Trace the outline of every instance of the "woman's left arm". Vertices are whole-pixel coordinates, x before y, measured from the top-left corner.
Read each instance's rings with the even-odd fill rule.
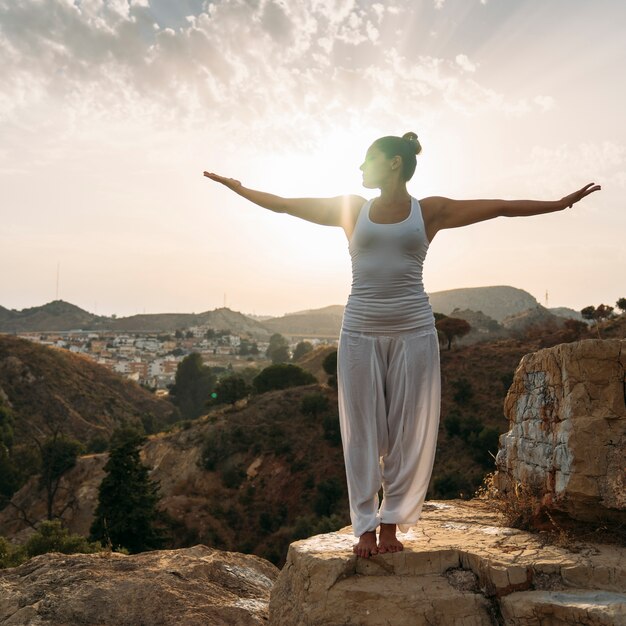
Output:
[[[600,185],[589,183],[581,189],[555,201],[517,200],[454,200],[443,197],[431,197],[423,199],[419,202],[431,216],[433,232],[444,229],[461,227],[502,216],[509,217],[530,216],[559,211],[572,206],[586,196],[601,189]]]

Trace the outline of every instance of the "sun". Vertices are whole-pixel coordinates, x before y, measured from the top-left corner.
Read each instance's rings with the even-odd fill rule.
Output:
[[[275,153],[267,156],[262,165],[262,172],[258,168],[256,174],[263,177],[263,189],[286,197],[333,197],[346,194],[362,194],[366,191],[362,186],[360,167],[368,146],[371,141],[369,136],[354,132],[347,128],[337,127],[329,132],[324,132],[317,135],[311,131],[302,134],[304,138],[301,145],[279,154]]]

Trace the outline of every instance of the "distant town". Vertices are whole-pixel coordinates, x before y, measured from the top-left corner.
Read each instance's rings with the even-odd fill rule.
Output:
[[[270,342],[253,341],[249,336],[233,334],[229,331],[216,330],[203,325],[167,333],[116,332],[110,331],[97,332],[80,330],[47,332],[22,332],[15,335],[34,342],[83,355],[108,368],[142,385],[156,390],[157,395],[167,395],[169,385],[174,384],[177,367],[184,357],[193,352],[199,352],[206,366],[236,370],[249,367],[264,368],[272,362],[265,355]],[[335,345],[336,342],[311,338],[306,340],[314,346],[322,343]],[[291,353],[302,338],[290,345]]]

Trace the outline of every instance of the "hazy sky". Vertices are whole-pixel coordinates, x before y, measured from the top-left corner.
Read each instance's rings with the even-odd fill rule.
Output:
[[[438,234],[429,250],[425,272],[426,291],[505,284],[525,289],[548,306],[612,305],[625,294],[626,91],[626,2],[619,0],[399,0],[375,3],[356,0],[108,0],[0,0],[0,305],[17,309],[39,305],[57,298],[57,270],[60,266],[58,297],[100,314],[199,312],[226,305],[241,312],[277,314],[345,302],[351,281],[346,237],[340,229],[319,226],[258,208],[202,176],[204,168],[237,178],[248,186],[288,196],[332,196],[344,193],[372,194],[362,188],[359,168],[368,145],[379,136],[417,131],[423,147],[409,191],[417,197],[557,199],[594,180],[604,188],[568,211],[529,218],[504,218]]]

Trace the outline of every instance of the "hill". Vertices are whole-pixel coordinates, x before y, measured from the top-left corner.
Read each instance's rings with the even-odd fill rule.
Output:
[[[158,398],[138,385],[83,356],[77,355],[66,350],[45,346],[10,335],[0,334],[0,397],[10,408],[15,425],[16,443],[25,443],[32,434],[44,436],[59,426],[63,433],[84,442],[96,436],[109,437],[115,428],[124,423],[142,425],[150,432],[159,431],[178,417],[178,411],[169,401]]]
[[[78,329],[96,328],[106,325],[108,318],[91,314],[72,304],[61,300],[56,300],[41,306],[28,308],[19,311],[0,308],[0,332],[8,333],[38,331],[66,331]]]
[[[430,303],[434,311],[448,315],[456,308],[463,309],[469,309],[476,312],[480,311],[489,317],[499,322],[503,321],[507,317],[529,309],[535,309],[539,304],[531,294],[523,290],[508,286],[491,286],[483,287],[457,289],[434,292],[429,294]]]
[[[522,331],[531,326],[544,325],[561,326],[565,323],[565,318],[556,315],[541,305],[537,305],[537,307],[528,309],[518,313],[507,316],[502,321],[502,325],[509,330],[516,331]]]
[[[198,314],[146,314],[114,319],[109,324],[109,329],[124,332],[136,332],[140,331],[163,332],[173,332],[177,329],[185,329],[195,326],[207,326],[216,330],[228,330],[235,334],[251,336],[255,340],[269,340],[270,333],[265,325],[242,314],[226,308],[220,308]]]
[[[273,332],[277,332],[295,339],[302,338],[336,339],[339,335],[342,321],[344,307],[340,305],[332,305],[323,308],[292,313],[281,317],[265,320],[262,324]]]
[[[222,308],[198,314],[185,314],[173,313],[136,315],[118,318],[94,315],[72,304],[61,300],[57,300],[38,307],[34,307],[17,311],[0,307],[0,331],[5,333],[82,330],[132,332],[173,332],[178,329],[184,330],[194,326],[206,325],[217,330],[230,330],[236,334],[246,334],[257,340],[266,340],[271,333],[259,322],[227,308]]]
[[[221,308],[196,314],[178,313],[146,314],[115,318],[94,315],[67,302],[58,300],[39,307],[34,307],[20,311],[10,310],[0,306],[0,332],[22,332],[82,330],[132,332],[173,332],[178,329],[184,330],[194,326],[204,325],[219,330],[231,330],[234,334],[247,335],[257,341],[267,341],[271,334],[278,332],[294,340],[312,338],[336,340],[339,335],[344,307],[340,305],[332,305],[321,308],[290,313],[280,317],[259,319],[225,308]],[[548,314],[580,319],[580,314],[567,308],[544,309],[531,294],[523,290],[508,286],[492,286],[449,290],[429,293],[429,299],[435,312],[451,315],[454,310],[479,312],[501,324],[507,317],[515,316],[525,311],[539,309]]]
[[[548,310],[554,315],[568,319],[582,320],[583,318],[581,312],[575,310],[568,307],[549,307]]]

